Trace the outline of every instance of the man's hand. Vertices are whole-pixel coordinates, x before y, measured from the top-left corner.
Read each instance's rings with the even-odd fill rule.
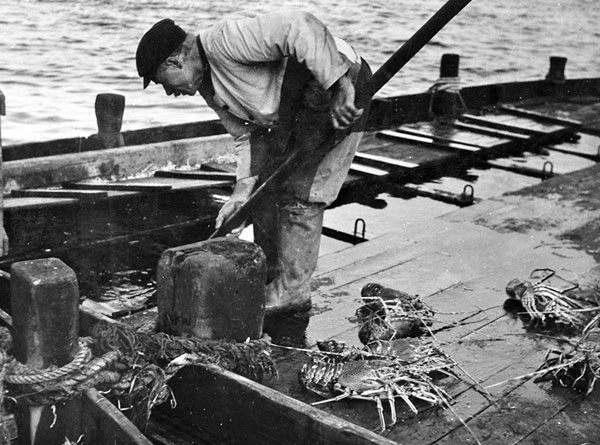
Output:
[[[236,212],[246,203],[252,192],[257,181],[257,176],[252,177],[248,177],[237,181],[230,199],[223,205],[216,219],[216,229],[218,229]]]
[[[339,129],[346,129],[362,116],[363,110],[356,108],[354,103],[355,99],[355,90],[353,85],[348,77],[344,75],[334,83],[330,89],[332,96],[330,110],[331,117],[334,128]]]

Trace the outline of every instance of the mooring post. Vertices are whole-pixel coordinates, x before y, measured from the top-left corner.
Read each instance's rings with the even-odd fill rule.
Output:
[[[6,114],[5,103],[5,96],[0,89],[0,188],[1,186],[0,193],[0,256],[8,255],[8,238],[4,227],[3,210],[3,199],[4,185],[3,176],[2,145],[1,122],[1,116],[4,116]]]
[[[550,65],[548,73],[545,78],[548,89],[548,95],[563,96],[566,92],[566,81],[565,70],[567,59],[566,57],[552,56],[550,58]]]
[[[440,78],[455,78],[459,77],[459,68],[460,56],[457,54],[452,54],[448,53],[442,55],[440,65]]]
[[[248,338],[255,339],[261,337],[264,320],[265,301],[266,259],[259,245],[232,237],[214,239],[169,249],[162,254],[157,270],[158,321],[160,330],[178,335],[188,334],[207,339],[220,339],[244,341]]]
[[[72,361],[79,348],[78,342],[79,322],[79,293],[76,275],[72,269],[55,257],[36,260],[13,263],[11,267],[11,302],[13,321],[13,342],[15,359],[31,368],[44,369],[53,366],[63,366]],[[27,406],[17,405],[17,424],[20,444],[63,444],[66,437],[77,437],[79,425],[78,410],[73,403],[58,403],[50,406]]]
[[[97,136],[102,142],[105,148],[111,148],[124,146],[124,140],[121,131],[122,124],[125,105],[125,97],[121,95],[109,93],[104,93],[96,95],[95,108],[98,130]]]
[[[432,95],[430,105],[430,112],[435,116],[453,118],[460,114],[465,108],[463,100],[460,91],[459,65],[460,57],[458,54],[443,54],[441,59],[440,68],[440,77],[430,89]]]

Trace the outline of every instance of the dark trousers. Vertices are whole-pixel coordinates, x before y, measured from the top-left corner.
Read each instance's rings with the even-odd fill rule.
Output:
[[[342,132],[333,130],[329,113],[330,96],[328,92],[318,86],[308,71],[302,64],[290,59],[283,82],[279,124],[276,128],[253,133],[251,138],[252,158],[266,160],[267,167],[261,172],[260,178],[264,181],[286,158],[290,153],[299,149],[301,154],[280,179],[267,185],[261,197],[257,199],[250,210],[254,229],[254,241],[263,248],[267,258],[268,276],[267,310],[287,309],[310,306],[310,279],[317,264],[324,209],[335,200],[342,186],[363,133],[367,117],[368,99],[363,88],[371,73],[367,63],[357,64],[349,72],[357,92],[356,103],[365,108],[363,116],[351,129]]]

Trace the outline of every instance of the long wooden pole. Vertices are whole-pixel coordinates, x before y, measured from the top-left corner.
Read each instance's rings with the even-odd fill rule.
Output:
[[[370,98],[384,85],[424,46],[454,17],[472,0],[448,0],[418,31],[395,52],[373,75],[366,86]],[[296,148],[288,157],[249,197],[223,224],[210,235],[208,239],[223,235],[233,228],[232,222],[238,220],[239,216],[264,188],[277,177],[283,174],[288,166],[300,155],[301,151]]]
[[[453,18],[472,0],[448,0],[422,27],[391,56],[373,75],[368,84],[369,91],[371,96],[375,94],[419,51]]]

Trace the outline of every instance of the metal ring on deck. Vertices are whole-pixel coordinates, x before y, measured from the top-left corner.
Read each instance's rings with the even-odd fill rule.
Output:
[[[43,369],[39,370],[31,368],[21,364],[17,365],[18,369],[25,371],[22,373],[7,374],[4,378],[5,382],[12,384],[22,385],[37,384],[55,380],[68,375],[77,370],[81,369],[82,365],[88,362],[91,354],[90,349],[85,341],[79,340],[79,350],[71,362],[55,370],[47,371]]]

